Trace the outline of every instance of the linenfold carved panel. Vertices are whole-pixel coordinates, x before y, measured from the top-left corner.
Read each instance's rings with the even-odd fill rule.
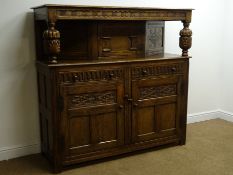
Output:
[[[107,104],[111,104],[116,103],[116,91],[107,91],[103,92],[87,93],[71,96],[70,101],[72,106],[73,105],[78,107],[91,106],[102,105]]]
[[[145,77],[157,76],[162,75],[176,74],[181,73],[184,71],[183,68],[183,64],[170,64],[168,65],[161,65],[155,66],[157,65],[152,66],[140,67],[135,67],[132,71],[132,75],[133,79],[139,79]]]
[[[94,81],[111,80],[122,79],[123,77],[123,70],[121,69],[113,69],[109,70],[94,70],[78,72],[71,72],[73,71],[65,72],[59,72],[58,81],[58,82],[63,83],[67,83],[84,82]]]
[[[161,97],[173,95],[176,95],[176,90],[177,92],[176,88],[177,89],[175,84],[170,84],[172,85],[166,85],[155,87],[146,87],[140,88],[140,97],[138,98],[143,99],[156,98]]]

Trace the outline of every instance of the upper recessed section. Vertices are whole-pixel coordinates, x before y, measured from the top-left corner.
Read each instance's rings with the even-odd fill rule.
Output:
[[[106,7],[98,6],[89,6],[67,5],[48,4],[36,7],[33,7],[35,14],[35,19],[38,20],[56,21],[57,20],[96,20],[148,20],[171,21],[184,21],[191,22],[191,14],[193,9],[175,9],[147,7],[120,7],[104,6]]]

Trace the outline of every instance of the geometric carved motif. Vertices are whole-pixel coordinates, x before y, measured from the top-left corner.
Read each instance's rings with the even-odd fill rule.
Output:
[[[170,64],[168,65],[162,65],[142,67],[137,67],[132,70],[132,78],[135,79],[140,79],[146,77],[155,76],[164,75],[175,74],[182,73],[183,71],[183,64]]]
[[[146,87],[140,88],[140,97],[138,98],[143,99],[156,98],[161,97],[173,95],[177,94],[176,93],[176,85],[174,84],[170,84],[172,85],[166,85],[154,87]]]
[[[98,81],[107,80],[122,79],[123,75],[123,73],[122,69],[113,69],[109,70],[96,70],[77,72],[69,72],[71,71],[65,72],[59,72],[58,78],[58,82],[63,83],[68,83],[83,82]]]
[[[71,97],[71,104],[76,105],[80,107],[88,106],[92,106],[104,104],[111,104],[116,103],[116,91],[105,91],[107,92],[95,93],[88,93],[76,95]]]

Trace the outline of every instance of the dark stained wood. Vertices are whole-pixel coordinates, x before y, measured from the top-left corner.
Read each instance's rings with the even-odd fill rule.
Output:
[[[49,5],[39,6],[33,8],[36,13],[35,14],[36,19],[41,20],[55,21],[58,20],[80,19],[93,20],[157,20],[157,21],[161,20],[168,21],[172,20],[176,21],[184,20],[191,23],[191,13],[193,9],[177,9],[145,7],[144,8],[140,7],[114,7],[108,6],[104,7],[92,6],[58,5],[54,5]]]
[[[187,105],[189,60],[188,50],[191,46],[191,37],[192,33],[189,27],[192,9],[129,8],[111,7],[89,7],[54,5],[46,5],[35,8],[35,26],[37,61],[40,124],[41,128],[41,146],[43,154],[50,160],[55,173],[59,173],[66,167],[73,164],[80,163],[135,151],[155,147],[165,146],[169,144],[178,145],[185,145],[186,135]],[[180,46],[182,50],[182,55],[164,54],[164,24],[165,20],[181,20],[185,26],[180,33]]]

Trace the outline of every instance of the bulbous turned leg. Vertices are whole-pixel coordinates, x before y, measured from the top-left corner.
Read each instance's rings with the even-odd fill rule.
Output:
[[[57,63],[57,56],[59,55],[60,51],[60,33],[59,31],[55,29],[55,23],[49,21],[48,28],[43,34],[44,42],[44,51],[47,56],[50,63]]]
[[[182,56],[188,56],[188,49],[190,49],[192,45],[192,32],[189,28],[189,25],[190,23],[183,21],[182,20],[184,28],[180,31],[180,34],[179,45],[182,50]]]

